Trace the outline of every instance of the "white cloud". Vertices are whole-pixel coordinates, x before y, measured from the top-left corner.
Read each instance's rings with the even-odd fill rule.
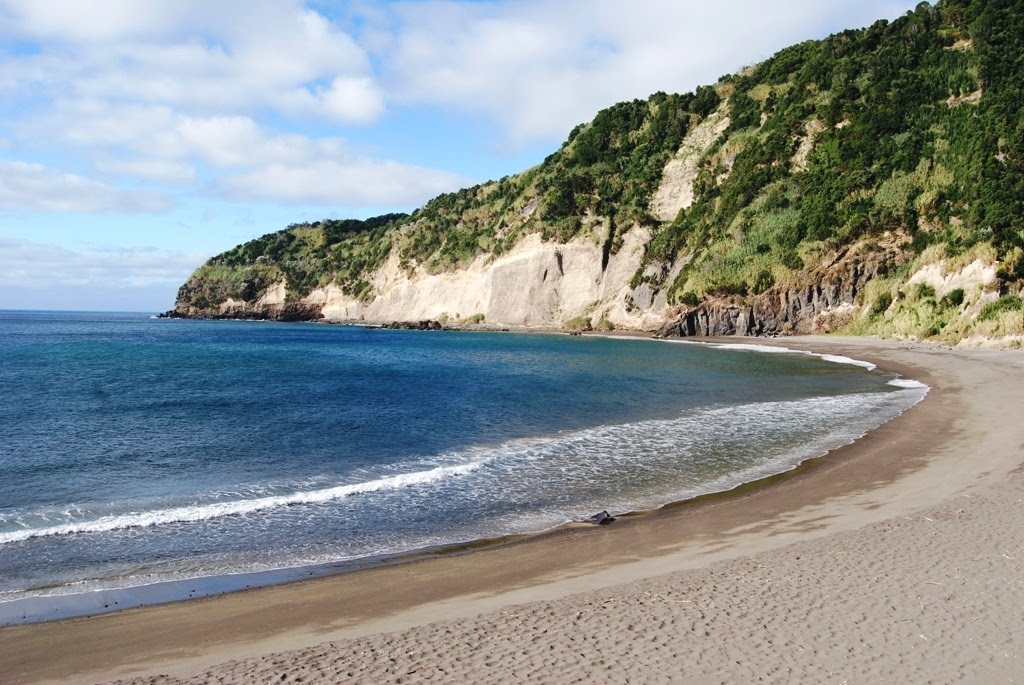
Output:
[[[133,212],[158,212],[170,208],[170,198],[153,192],[124,190],[78,175],[50,169],[40,164],[6,161],[0,161],[0,210],[44,212],[99,212],[110,211]]]
[[[196,181],[197,175],[195,169],[190,165],[186,163],[154,159],[101,159],[96,162],[96,169],[105,174],[110,175],[144,179],[152,181],[174,185],[188,185]]]
[[[332,20],[298,0],[250,0],[242,9],[231,0],[0,0],[0,37],[39,48],[0,54],[0,94],[16,105],[0,113],[0,130],[9,141],[6,157],[26,151],[78,173],[67,173],[22,162],[6,162],[0,169],[0,207],[48,211],[156,211],[169,205],[164,195],[122,188],[155,184],[192,185],[199,196],[210,190],[241,200],[262,199],[354,206],[418,203],[465,180],[453,174],[392,161],[401,150],[377,156],[335,135],[335,124],[372,125],[397,105],[438,107],[460,118],[469,114],[491,122],[510,147],[562,139],[571,128],[612,103],[662,90],[685,91],[768,55],[779,47],[835,28],[863,24],[912,6],[912,0],[780,0],[769,7],[753,0],[720,0],[714,4],[665,0],[640,0],[627,6],[617,0],[514,0],[506,2],[426,1],[344,6],[342,20]],[[353,17],[358,34],[343,27]]]
[[[243,113],[259,107],[291,113],[298,95],[318,103],[334,82],[346,87],[341,94],[353,96],[351,105],[314,108],[310,114],[344,122],[368,123],[383,113],[383,97],[371,74],[368,56],[345,31],[295,0],[251,0],[243,6],[223,0],[92,0],[0,0],[0,35],[43,42],[43,52],[6,59],[0,70],[0,88],[16,92],[31,88],[46,96],[170,106],[191,113]]]
[[[93,250],[77,250],[26,240],[0,237],[0,308],[73,308],[105,310],[161,311],[171,307],[177,287],[206,259],[206,255],[192,254],[148,248]]]
[[[369,157],[337,137],[314,138],[296,133],[282,133],[266,127],[246,116],[234,115],[196,117],[177,114],[162,106],[107,106],[95,101],[65,102],[56,118],[33,123],[35,135],[44,135],[45,130],[58,130],[58,139],[105,148],[109,155],[96,161],[96,170],[113,175],[133,174],[141,178],[170,183],[181,183],[204,176],[219,195],[234,199],[358,207],[419,204],[442,192],[453,190],[471,180],[445,171]],[[125,158],[109,157],[120,151]],[[197,167],[205,168],[206,174],[197,173]],[[69,122],[62,130],[57,122]]]
[[[96,284],[125,288],[144,287],[163,284],[180,284],[204,259],[203,255],[177,253],[149,248],[110,250],[76,250],[24,240],[0,237],[0,286],[24,288],[48,288],[54,286],[84,287]]]
[[[0,5],[7,23],[17,25],[22,31],[35,36],[85,41],[96,40],[108,40],[129,35],[158,35],[173,23],[174,6],[170,3],[154,2],[143,5],[133,0],[49,0],[43,3],[32,0],[7,0]],[[199,5],[195,3],[180,2],[179,6],[183,9],[189,4]]]
[[[94,179],[29,167],[5,169],[8,180],[0,193],[0,207],[35,208],[44,211],[101,211],[130,204],[131,198],[155,209],[154,194],[119,193],[118,184],[193,184],[200,195],[212,189],[248,199],[247,189],[263,188],[260,178],[308,176],[307,168],[368,169],[376,188],[360,188],[346,176],[330,196],[328,181],[319,179],[304,193],[289,184],[260,193],[257,199],[305,197],[316,203],[359,206],[367,196],[384,205],[426,201],[438,188],[449,189],[457,176],[433,170],[408,167],[382,159],[372,160],[326,131],[312,136],[301,131],[310,122],[369,125],[384,115],[387,105],[366,53],[340,26],[297,0],[253,0],[244,6],[223,0],[62,0],[40,3],[29,0],[0,0],[0,34],[38,45],[40,49],[0,56],[0,92],[22,101],[18,114],[0,114],[0,131],[4,124],[23,148],[61,160],[66,167],[95,169]],[[385,182],[375,170],[397,168],[402,183]],[[66,192],[44,193],[47,185]]]
[[[67,153],[74,149],[108,152],[126,147],[134,150],[143,146],[149,149],[159,148],[163,133],[174,126],[179,115],[169,107],[134,104],[115,104],[100,100],[60,98],[39,114],[15,121],[11,127],[18,139],[37,148],[52,145],[59,151]]]
[[[364,77],[340,77],[333,80],[330,88],[320,90],[316,94],[317,104],[333,117],[341,121],[369,122],[378,118],[384,112],[384,102],[382,96],[371,79]]]
[[[261,150],[267,142],[261,134],[259,127],[251,118],[239,116],[220,116],[203,118],[181,117],[174,130],[180,141],[183,153],[195,153],[214,165],[221,167],[241,166],[262,156]]]
[[[241,200],[274,200],[297,204],[314,204],[360,206],[416,205],[440,193],[454,190],[467,184],[468,180],[453,174],[391,161],[353,157],[347,160],[314,160],[300,164],[266,164],[247,172],[223,177],[217,185],[226,197]]]
[[[821,34],[826,26],[842,28],[867,24],[881,16],[893,16],[914,6],[912,0],[878,0],[831,2],[812,0],[781,0],[771,4],[750,0],[719,0],[713,3],[648,0],[624,4],[616,0],[525,0],[518,2],[459,3],[436,1],[396,4],[389,41],[380,42],[377,16],[375,40],[386,68],[392,98],[407,103],[429,103],[449,109],[475,111],[499,123],[514,143],[564,136],[573,125],[590,119],[598,110],[621,100],[647,96],[655,91],[684,92],[764,58],[786,45]]]
[[[111,103],[97,99],[79,100],[66,99],[57,103],[48,115],[19,125],[16,129],[23,138],[41,139],[49,134],[59,142],[94,150],[102,150],[107,158],[117,153],[134,158],[151,158],[180,161],[194,158],[222,167],[256,163],[268,154],[265,149],[274,140],[280,154],[289,154],[289,147],[310,139],[304,136],[275,133],[261,126],[248,116],[230,114],[203,116],[191,116],[163,106]]]

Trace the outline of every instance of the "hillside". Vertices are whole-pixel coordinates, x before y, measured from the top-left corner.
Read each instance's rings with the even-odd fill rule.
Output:
[[[667,335],[838,332],[957,341],[977,335],[1019,345],[1024,335],[1024,94],[1024,0],[941,0],[900,18],[786,48],[764,62],[685,95],[661,94],[612,106],[572,131],[563,145],[539,165],[519,174],[437,197],[411,214],[294,225],[213,257],[180,288],[175,315],[375,321],[429,319],[491,323],[658,330]]]

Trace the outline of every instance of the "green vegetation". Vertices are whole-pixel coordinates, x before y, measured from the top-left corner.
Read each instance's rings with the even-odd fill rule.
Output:
[[[881,294],[874,302],[871,308],[871,314],[876,316],[884,314],[889,308],[892,305],[893,299],[891,294],[886,292]]]
[[[741,145],[729,173],[723,175],[720,155],[709,153],[704,161],[705,176],[693,206],[663,228],[652,244],[650,259],[671,259],[680,254],[698,254],[672,285],[672,294],[750,294],[763,289],[765,272],[783,281],[800,269],[817,243],[827,250],[864,238],[875,239],[887,232],[909,233],[918,254],[930,245],[940,245],[952,257],[985,240],[1002,256],[1024,243],[1024,201],[1020,65],[1012,66],[1024,49],[1023,3],[949,0],[932,7],[925,2],[899,20],[790,47],[742,75],[729,78],[731,123],[726,135]],[[798,145],[811,129],[818,131],[804,169],[791,162]]]
[[[401,269],[440,273],[499,256],[532,232],[549,241],[589,240],[601,245],[605,263],[621,244],[623,233],[639,224],[653,233],[633,283],[667,293],[670,302],[695,307],[710,296],[745,302],[778,289],[816,282],[817,274],[853,246],[897,245],[873,285],[858,296],[865,316],[849,330],[893,335],[954,336],[967,331],[960,318],[967,315],[1005,327],[1015,325],[1024,277],[1024,85],[1024,0],[941,0],[933,5],[922,3],[902,18],[788,47],[762,63],[684,95],[657,93],[647,99],[616,104],[572,130],[564,144],[541,164],[522,173],[439,196],[409,215],[388,215],[362,221],[326,221],[297,225],[244,244],[209,261],[182,287],[178,303],[203,309],[232,298],[252,302],[283,278],[293,299],[332,283],[356,298],[373,298],[372,275],[394,253]],[[690,132],[713,113],[730,117],[725,132],[699,155],[692,205],[662,223],[649,212],[664,169]],[[1010,294],[982,308],[972,307],[981,293],[956,289],[938,298],[926,288],[905,288],[909,265],[960,260],[980,254],[998,265],[998,289]],[[590,326],[589,317],[567,320],[566,328]]]
[[[591,321],[589,316],[579,316],[568,320],[563,323],[563,328],[567,330],[576,332],[592,330]]]
[[[978,321],[990,321],[998,319],[1005,312],[1017,312],[1024,311],[1024,299],[1018,296],[1010,295],[1004,295],[997,300],[989,303],[984,306],[978,316]]]
[[[612,218],[612,235],[637,223],[652,225],[658,223],[647,212],[666,163],[679,148],[689,128],[711,113],[718,106],[720,99],[714,87],[701,87],[695,93],[683,95],[656,94],[646,101],[623,102],[600,112],[591,123],[576,127],[560,150],[546,159],[541,168],[538,189],[542,194],[542,218],[549,226],[547,231],[551,236],[563,241],[573,237],[582,225],[582,218],[590,214]]]
[[[940,305],[944,307],[958,307],[962,305],[965,299],[965,291],[961,288],[956,288],[945,295],[940,302]]]
[[[306,294],[317,287],[335,283],[354,296],[368,294],[369,285],[365,277],[385,261],[391,249],[391,230],[408,217],[403,214],[390,214],[363,220],[328,220],[290,226],[286,229],[257,238],[213,258],[201,267],[179,291],[179,302],[184,298],[199,309],[211,306],[228,298],[250,301],[257,299],[272,285],[285,278],[290,293]]]

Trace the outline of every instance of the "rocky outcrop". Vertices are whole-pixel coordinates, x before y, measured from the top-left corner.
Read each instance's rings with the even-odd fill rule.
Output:
[[[304,295],[290,291],[285,280],[273,284],[257,299],[245,301],[230,298],[205,308],[194,306],[184,287],[174,315],[193,318],[226,318],[387,322],[449,321],[453,323],[480,320],[496,325],[560,327],[567,321],[583,317],[627,329],[652,330],[662,323],[670,309],[665,295],[644,284],[634,287],[630,281],[641,265],[652,234],[648,227],[634,227],[623,234],[618,250],[604,254],[607,228],[596,222],[590,234],[564,243],[544,242],[539,233],[529,234],[502,256],[482,255],[461,269],[436,273],[403,265],[396,249],[369,278],[371,297],[355,297],[336,285],[321,286]]]
[[[667,321],[656,333],[656,337],[694,337],[744,335],[756,335],[763,325],[758,322],[751,307],[725,301],[703,302],[696,306],[682,310],[675,316]]]
[[[623,328],[650,329],[660,324],[668,310],[667,299],[657,297],[644,309],[629,309],[630,280],[642,262],[645,247],[651,236],[648,228],[634,228],[625,234],[621,248],[603,260],[601,236],[586,236],[566,243],[544,242],[539,234],[527,235],[510,251],[500,256],[483,255],[463,269],[439,273],[403,268],[396,253],[369,279],[374,295],[371,299],[356,299],[335,286],[317,290],[306,297],[307,302],[320,304],[325,317],[330,320],[415,321],[427,319],[457,321],[479,316],[491,324],[561,327],[565,321],[582,316],[606,318]]]
[[[395,321],[381,326],[381,328],[396,330],[432,330],[437,331],[446,330],[444,326],[439,322],[435,320],[423,320],[421,321]]]
[[[654,283],[671,283],[685,263],[648,265],[639,283],[632,282],[651,237],[649,229],[636,227],[627,233],[619,250],[603,261],[601,243],[591,238],[564,243],[546,243],[537,233],[525,237],[515,248],[498,258],[483,256],[462,269],[434,274],[418,269],[402,268],[395,253],[372,275],[372,299],[356,299],[334,285],[316,289],[302,298],[290,291],[284,281],[271,284],[259,298],[249,301],[229,298],[206,309],[183,303],[167,315],[194,318],[296,321],[309,320],[375,322],[390,329],[445,330],[445,321],[456,328],[485,321],[494,326],[523,325],[585,330],[617,328],[655,331],[660,337],[725,336],[765,336],[832,332],[868,310],[864,290],[870,282],[913,258],[905,233],[877,236],[820,256],[820,261],[757,295],[711,294],[694,306],[669,306],[663,289]],[[994,279],[994,268],[979,261],[954,274],[946,274],[939,265],[918,269],[908,283],[929,283],[940,296],[950,289],[980,282],[982,287]]]
[[[562,327],[571,321],[574,329],[593,329],[592,321],[623,328],[657,331],[660,337],[725,336],[764,336],[829,332],[852,319],[864,307],[863,291],[870,281],[912,258],[906,247],[907,237],[896,237],[857,244],[840,250],[816,266],[800,273],[794,283],[778,284],[757,296],[709,296],[695,306],[668,307],[664,295],[645,283],[631,287],[628,280],[638,266],[649,234],[643,229],[633,229],[618,253],[602,269],[599,245],[582,241],[566,244],[543,243],[538,235],[529,236],[509,254],[496,260],[481,259],[463,270],[434,274],[401,271],[394,257],[374,275],[375,298],[365,302],[351,297],[332,285],[297,300],[283,282],[270,287],[261,298],[251,302],[229,299],[212,309],[181,306],[166,315],[193,318],[269,320],[384,321],[383,328],[443,331],[445,319],[456,323],[478,316],[495,325],[534,325]]]
[[[730,124],[728,100],[720,105],[718,109],[687,134],[680,148],[664,168],[661,182],[652,199],[650,210],[653,216],[662,221],[672,221],[682,209],[690,208],[695,198],[694,185],[697,179],[702,159],[714,143]]]
[[[160,315],[161,318],[181,318],[223,320],[269,320],[286,322],[295,321],[316,321],[324,318],[319,307],[301,302],[295,302],[280,304],[250,304],[243,302],[232,301],[212,310],[193,307],[178,307]]]
[[[839,252],[826,264],[802,274],[803,285],[777,285],[752,298],[728,297],[710,297],[697,305],[676,309],[656,333],[658,337],[725,336],[765,336],[830,332],[832,328],[851,319],[863,305],[861,294],[871,280],[886,273],[893,267],[909,260],[912,255],[904,249],[905,241],[893,240],[869,246],[860,245]]]

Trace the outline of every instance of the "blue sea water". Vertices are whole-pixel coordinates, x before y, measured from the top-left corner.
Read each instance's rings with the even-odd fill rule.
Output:
[[[0,311],[0,624],[19,619],[25,601],[178,581],[367,561],[423,548],[548,528],[605,509],[615,512],[648,509],[777,473],[860,436],[918,401],[927,389],[858,365],[812,356],[639,340],[536,334],[394,331],[346,326],[154,319],[145,315]]]

